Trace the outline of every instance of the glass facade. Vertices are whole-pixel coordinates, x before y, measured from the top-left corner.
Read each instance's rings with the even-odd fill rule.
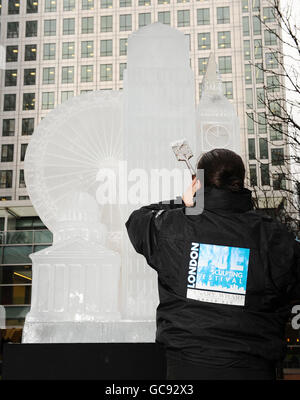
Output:
[[[4,231],[4,218],[0,218],[2,229],[0,232],[0,304],[5,307],[6,315],[6,325],[7,329],[16,328],[22,328],[25,317],[30,308],[32,275],[32,263],[29,255],[51,245],[53,240],[52,233],[46,228],[38,217],[26,217],[15,221],[15,229]]]

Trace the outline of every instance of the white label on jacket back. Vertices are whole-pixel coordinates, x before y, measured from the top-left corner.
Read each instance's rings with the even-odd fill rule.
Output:
[[[245,303],[245,299],[250,249],[244,248],[216,245],[193,242],[191,244],[189,267],[187,283],[187,298],[207,302],[227,304],[243,306]]]

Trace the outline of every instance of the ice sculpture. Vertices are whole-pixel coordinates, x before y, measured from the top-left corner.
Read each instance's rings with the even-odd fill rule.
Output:
[[[122,93],[118,92],[105,93],[99,91],[77,97],[57,107],[42,120],[34,132],[25,157],[25,178],[29,195],[36,210],[43,222],[53,233],[53,245],[45,249],[30,255],[33,263],[33,279],[31,309],[26,318],[23,333],[23,342],[64,342],[99,341],[99,337],[107,331],[107,324],[98,325],[103,321],[120,319],[119,301],[120,267],[120,254],[113,248],[111,239],[121,231],[121,221],[119,216],[119,226],[114,225],[110,215],[118,215],[118,209],[110,210],[106,207],[99,208],[95,198],[95,192],[98,186],[97,177],[99,169],[108,162],[115,163],[122,157]]]
[[[32,299],[31,311],[27,314],[23,334],[23,342],[146,342],[155,340],[155,312],[158,301],[156,276],[147,265],[143,257],[135,253],[129,241],[124,224],[133,208],[140,205],[127,203],[104,204],[97,195],[103,184],[101,174],[107,168],[118,171],[120,161],[126,160],[128,175],[138,167],[149,176],[153,170],[163,168],[167,171],[179,167],[169,143],[185,136],[191,146],[195,147],[195,112],[193,75],[189,63],[188,45],[185,36],[177,30],[158,23],[141,29],[130,36],[128,47],[128,61],[123,92],[111,91],[97,91],[76,97],[58,106],[45,117],[34,131],[25,156],[25,179],[29,195],[37,212],[44,223],[53,233],[53,245],[30,255],[33,262]],[[161,200],[161,194],[154,190],[150,180],[149,190],[142,203]],[[182,193],[182,180],[174,183],[174,195]]]
[[[223,93],[222,81],[217,70],[215,59],[212,53],[209,58],[206,72],[202,84],[201,97],[197,109],[197,137],[196,154],[200,155],[204,152],[217,148],[227,148],[239,154],[241,153],[239,122],[238,118],[233,106]]]
[[[163,200],[167,200],[183,193],[184,176],[180,176],[178,169],[183,167],[177,161],[170,146],[172,141],[185,137],[193,149],[196,141],[195,130],[195,106],[193,73],[190,67],[188,39],[184,34],[177,30],[160,23],[155,23],[144,27],[130,35],[128,42],[128,50],[127,69],[124,74],[124,138],[124,149],[129,171],[138,168],[146,171],[149,181],[140,204],[129,204],[126,210],[127,216],[135,208],[145,204]],[[124,266],[126,270],[126,298],[129,314],[135,318],[155,318],[155,311],[158,303],[157,282],[156,273],[148,267],[143,257],[136,254],[126,234],[124,241]],[[186,175],[190,182],[190,174],[186,167]],[[161,172],[161,180],[158,179]]]

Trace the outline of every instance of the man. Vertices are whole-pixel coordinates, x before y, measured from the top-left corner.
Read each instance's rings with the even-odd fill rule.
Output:
[[[284,358],[286,347],[284,331],[290,312],[290,305],[293,300],[300,299],[300,246],[281,224],[268,217],[254,212],[250,191],[244,188],[245,169],[241,157],[229,150],[216,149],[202,155],[197,168],[204,170],[204,211],[196,216],[186,212],[186,207],[192,207],[194,195],[201,185],[195,177],[191,186],[184,195],[181,204],[173,200],[143,207],[133,212],[126,223],[129,237],[136,251],[144,255],[149,265],[157,271],[160,303],[157,309],[157,325],[156,342],[165,346],[167,359],[167,379],[275,379],[276,363]]]

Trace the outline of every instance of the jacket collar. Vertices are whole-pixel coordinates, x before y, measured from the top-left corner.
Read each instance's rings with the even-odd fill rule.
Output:
[[[245,212],[253,209],[253,204],[250,190],[244,188],[243,190],[237,192],[233,192],[229,190],[214,188],[216,187],[208,187],[204,189],[204,210],[215,210],[231,212]]]

